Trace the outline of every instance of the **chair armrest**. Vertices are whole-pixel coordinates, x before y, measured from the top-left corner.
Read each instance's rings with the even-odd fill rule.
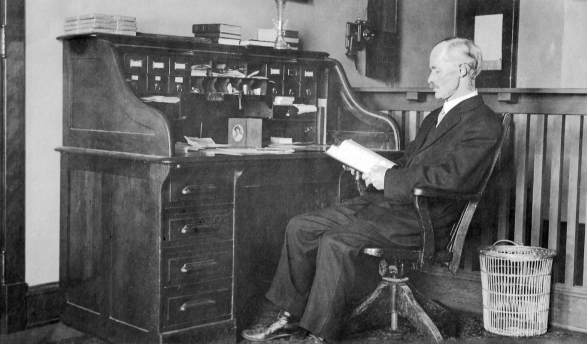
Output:
[[[438,198],[450,199],[454,200],[469,201],[476,200],[480,197],[478,193],[469,193],[453,192],[436,189],[428,188],[414,188],[412,191],[415,196],[429,197]]]

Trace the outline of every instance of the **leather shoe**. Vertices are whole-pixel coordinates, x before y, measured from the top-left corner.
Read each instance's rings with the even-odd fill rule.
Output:
[[[281,311],[275,321],[270,324],[245,330],[242,332],[242,336],[249,341],[265,341],[292,336],[297,337],[305,337],[306,331],[299,326],[297,319],[294,319],[288,312]]]

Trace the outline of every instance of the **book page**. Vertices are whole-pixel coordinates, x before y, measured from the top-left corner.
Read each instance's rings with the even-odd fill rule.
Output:
[[[380,166],[388,168],[392,168],[396,164],[389,160],[351,140],[344,140],[338,147],[333,145],[325,153],[344,164],[363,173],[369,172],[374,166]]]

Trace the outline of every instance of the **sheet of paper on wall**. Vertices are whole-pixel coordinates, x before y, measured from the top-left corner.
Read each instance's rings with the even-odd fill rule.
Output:
[[[483,56],[483,70],[502,70],[502,43],[503,21],[503,14],[494,14],[492,15],[475,16],[474,39],[475,44],[481,48]]]

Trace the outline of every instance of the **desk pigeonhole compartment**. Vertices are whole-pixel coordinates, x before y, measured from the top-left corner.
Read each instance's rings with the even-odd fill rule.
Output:
[[[170,76],[169,79],[170,86],[169,89],[170,92],[180,92],[189,93],[189,77],[181,76]]]
[[[147,73],[150,75],[169,75],[169,58],[166,56],[149,55],[147,59],[148,65]]]
[[[123,68],[126,73],[131,74],[147,74],[147,56],[138,54],[124,54],[124,63]]]
[[[175,76],[189,76],[191,71],[191,66],[188,58],[180,56],[172,56],[170,59],[170,75]]]
[[[301,88],[300,97],[310,98],[314,98],[316,95],[317,80],[316,77],[316,66],[301,66],[301,73],[300,77],[301,83]]]
[[[277,96],[283,95],[283,84],[284,86],[283,77],[283,64],[269,64],[267,67],[267,76],[269,80],[267,94]]]
[[[133,91],[133,92],[137,92],[141,93],[146,91],[147,88],[146,75],[142,74],[125,74],[125,79],[130,86]]]
[[[168,84],[169,80],[169,76],[165,75],[148,75],[147,78],[147,88],[149,92],[164,93],[170,92],[169,91]]]

